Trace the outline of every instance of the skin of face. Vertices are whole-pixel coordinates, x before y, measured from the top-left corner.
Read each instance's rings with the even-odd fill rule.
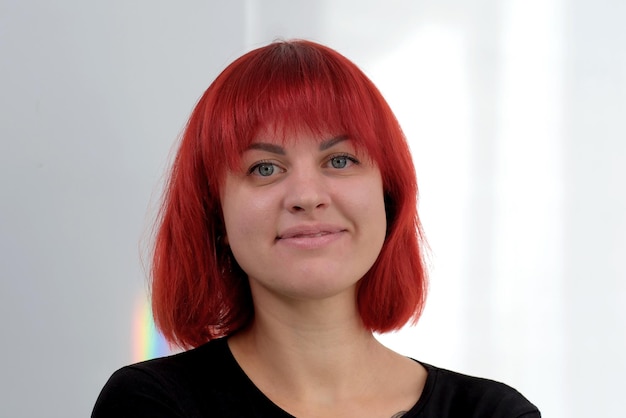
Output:
[[[240,171],[227,171],[221,190],[221,201],[228,243],[237,262],[248,275],[255,304],[262,298],[272,298],[287,301],[325,299],[342,294],[354,297],[356,284],[371,267],[380,253],[386,235],[386,221],[382,181],[379,169],[365,153],[358,152],[351,140],[344,136],[329,135],[321,137],[305,132],[297,132],[280,139],[266,132],[257,136],[242,156]]]

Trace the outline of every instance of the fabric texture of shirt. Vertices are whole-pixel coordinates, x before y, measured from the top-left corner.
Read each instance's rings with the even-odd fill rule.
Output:
[[[219,339],[185,352],[124,367],[113,374],[100,393],[92,413],[93,418],[294,418],[290,414],[278,407],[258,389],[239,366],[224,339]],[[514,389],[504,384],[489,380],[468,376],[422,363],[428,373],[424,389],[418,401],[403,417],[410,418],[540,418],[538,409]]]

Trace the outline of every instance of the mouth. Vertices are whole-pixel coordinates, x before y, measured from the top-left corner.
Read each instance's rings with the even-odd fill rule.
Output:
[[[334,225],[315,225],[311,226],[301,225],[300,226],[292,227],[282,231],[276,238],[276,243],[287,248],[306,251],[315,250],[320,250],[342,239],[347,229]]]
[[[288,228],[278,235],[276,239],[278,240],[295,239],[318,238],[323,237],[328,235],[337,234],[345,231],[345,229],[337,226],[298,226],[296,227]]]

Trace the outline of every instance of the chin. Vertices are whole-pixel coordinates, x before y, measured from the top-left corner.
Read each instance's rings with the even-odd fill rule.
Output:
[[[338,280],[339,275],[326,271],[323,275],[317,274],[295,273],[291,276],[296,279],[282,280],[273,280],[271,283],[267,282],[264,285],[263,280],[256,280],[264,288],[275,294],[280,295],[284,298],[301,301],[321,301],[325,299],[330,299],[342,295],[352,298],[356,297],[356,287],[359,279],[348,279]],[[251,283],[253,290],[253,296],[255,286]]]

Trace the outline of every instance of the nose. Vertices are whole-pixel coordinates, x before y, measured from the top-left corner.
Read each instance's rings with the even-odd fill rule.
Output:
[[[328,207],[330,203],[330,196],[327,182],[323,174],[316,170],[304,170],[300,170],[292,171],[288,183],[287,193],[285,199],[285,206],[287,210],[293,213],[303,213],[310,212]]]

